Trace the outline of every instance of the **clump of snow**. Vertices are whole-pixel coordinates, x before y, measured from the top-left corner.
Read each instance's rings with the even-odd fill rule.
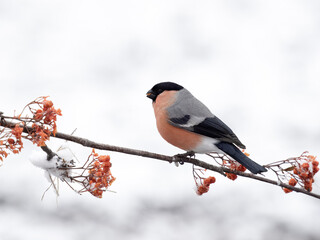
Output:
[[[45,152],[41,151],[33,151],[29,159],[32,164],[36,166],[45,170],[46,170],[57,167],[56,166],[55,163],[55,161],[48,161],[47,158],[47,154]]]
[[[72,158],[64,158],[68,155],[64,152],[58,152],[55,156],[50,159],[47,158],[47,154],[41,151],[34,151],[31,155],[29,159],[33,165],[34,165],[44,170],[50,175],[57,177],[62,180],[68,180],[72,173],[72,171],[71,167],[75,166],[74,165],[74,162]]]

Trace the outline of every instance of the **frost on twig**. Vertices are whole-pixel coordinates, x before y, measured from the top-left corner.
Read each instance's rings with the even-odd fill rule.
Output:
[[[303,188],[309,192],[311,192],[315,174],[319,171],[319,166],[318,168],[319,163],[314,155],[309,155],[307,151],[302,153],[299,157],[288,158],[288,159],[271,163],[265,166],[267,168],[273,171],[276,175],[279,183],[287,183],[291,186],[295,186],[298,184],[299,187]],[[293,191],[287,188],[283,188],[284,192],[288,193]]]
[[[107,191],[115,179],[112,175],[110,170],[111,166],[110,157],[105,155],[99,155],[93,150],[84,165],[80,166],[76,166],[75,162],[68,148],[63,148],[63,151],[58,151],[54,154],[47,146],[42,148],[46,154],[36,152],[29,160],[36,166],[44,170],[47,178],[57,195],[59,195],[58,186],[59,181],[65,182],[71,189],[80,194],[86,192],[90,192],[94,197],[102,198],[103,192]]]

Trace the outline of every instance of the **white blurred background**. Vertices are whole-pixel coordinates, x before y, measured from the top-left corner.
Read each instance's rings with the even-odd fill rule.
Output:
[[[28,103],[39,96],[49,95],[55,106],[62,109],[63,116],[58,119],[58,132],[70,133],[77,127],[76,135],[99,142],[171,155],[182,152],[164,141],[157,132],[150,100],[144,94],[155,84],[162,81],[174,81],[186,87],[234,130],[254,160],[262,164],[299,155],[306,150],[319,156],[320,134],[319,115],[320,63],[320,2],[293,0],[252,0],[164,1],[94,0],[89,1],[1,0],[0,6],[0,110],[9,115],[19,111]],[[239,240],[294,239],[319,240],[320,201],[294,192],[286,195],[280,188],[238,177],[235,183],[214,173],[217,180],[208,193],[200,197],[196,195],[191,167],[187,164],[179,167],[160,161],[110,152],[113,165],[112,172],[117,179],[111,188],[118,193],[105,193],[103,199],[97,199],[88,194],[78,195],[61,183],[59,199],[50,189],[41,202],[41,196],[49,185],[41,169],[35,167],[28,161],[33,151],[41,151],[35,146],[27,142],[21,154],[8,157],[0,168],[0,240],[130,239],[196,239]],[[75,144],[69,144],[72,151],[83,162],[92,150]],[[47,145],[56,150],[64,141],[53,139]],[[320,193],[319,177],[313,191]]]

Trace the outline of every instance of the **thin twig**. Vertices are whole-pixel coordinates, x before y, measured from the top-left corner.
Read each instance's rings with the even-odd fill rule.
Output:
[[[45,145],[46,146],[41,146],[41,149],[45,152],[47,153],[47,160],[50,161],[55,155],[56,157],[56,153],[55,153],[49,148]]]

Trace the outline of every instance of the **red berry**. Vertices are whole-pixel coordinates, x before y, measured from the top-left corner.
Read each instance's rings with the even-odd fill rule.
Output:
[[[289,185],[294,186],[297,184],[297,180],[293,178],[292,177],[289,181]]]
[[[304,163],[301,165],[303,169],[308,170],[309,168],[309,163],[305,163],[307,162]]]
[[[215,177],[211,176],[205,179],[204,180],[203,185],[208,186],[211,184],[215,183],[216,180]]]
[[[236,178],[237,180],[237,175],[232,173],[226,173],[226,176],[230,179],[234,181]]]
[[[201,194],[205,193],[209,191],[209,187],[208,186],[200,185],[197,190],[197,194],[199,195],[203,195]]]
[[[283,190],[285,193],[289,193],[293,191],[287,188],[283,188]]]

